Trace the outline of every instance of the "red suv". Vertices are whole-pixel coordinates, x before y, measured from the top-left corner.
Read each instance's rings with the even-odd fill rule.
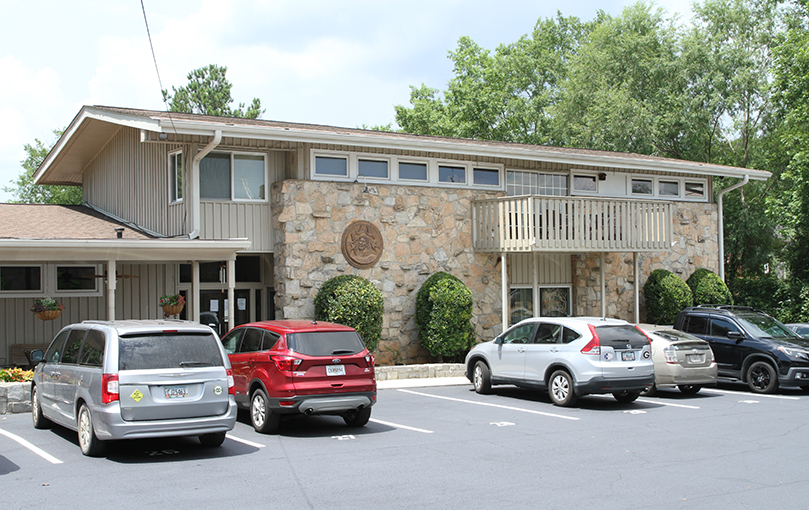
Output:
[[[271,433],[276,430],[283,415],[341,415],[349,426],[362,427],[369,421],[372,406],[376,403],[376,385],[373,355],[366,348],[359,334],[351,327],[332,323],[301,320],[279,320],[243,324],[235,328],[222,338],[224,349],[228,353],[234,376],[236,402],[243,408],[249,408],[251,421],[257,432]]]

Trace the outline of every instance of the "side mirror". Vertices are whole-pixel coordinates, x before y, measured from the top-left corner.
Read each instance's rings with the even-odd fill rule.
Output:
[[[40,349],[30,351],[27,355],[31,365],[35,365],[43,361],[44,361],[44,351]]]
[[[498,344],[499,345],[503,343],[503,341],[502,337],[496,337],[494,341],[494,344]]]
[[[744,339],[745,337],[741,332],[735,331],[730,331],[727,333],[727,337],[732,340],[740,341]]]

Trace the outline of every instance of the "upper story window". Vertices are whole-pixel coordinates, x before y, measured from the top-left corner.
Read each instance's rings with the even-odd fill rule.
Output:
[[[503,169],[501,165],[472,162],[382,154],[360,153],[311,149],[311,178],[318,180],[338,180],[367,183],[378,182],[397,182],[409,185],[424,185],[465,188],[485,188],[499,190],[503,189]]]
[[[178,152],[169,155],[170,198],[171,202],[178,202],[183,200],[183,157],[182,152]]]
[[[541,173],[533,171],[523,171],[509,170],[507,173],[507,182],[506,187],[508,196],[533,195],[568,196],[568,176],[564,175]]]
[[[203,158],[200,164],[200,198],[211,200],[262,201],[266,199],[267,167],[264,154],[230,153],[211,153]]]
[[[572,174],[572,184],[573,182],[572,194],[589,194],[593,195],[599,193],[599,181],[598,174],[588,172],[574,171]]]
[[[707,179],[702,179],[671,177],[633,176],[628,179],[628,193],[632,196],[639,198],[677,199],[687,201],[707,201]]]

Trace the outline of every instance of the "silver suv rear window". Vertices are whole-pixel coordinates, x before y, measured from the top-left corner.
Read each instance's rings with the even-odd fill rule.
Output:
[[[336,331],[334,332],[316,332],[294,333],[287,335],[287,344],[290,350],[302,354],[316,356],[349,355],[361,352],[365,347],[358,333],[351,331]]]
[[[608,326],[597,326],[596,331],[600,340],[603,345],[623,345],[630,344],[632,348],[641,348],[646,345],[650,345],[647,337],[641,333],[638,329],[631,325],[610,325]]]
[[[168,333],[142,335],[122,336],[119,341],[119,370],[159,369],[164,368],[185,368],[219,366],[224,366],[223,359],[216,340],[212,334],[199,334]]]

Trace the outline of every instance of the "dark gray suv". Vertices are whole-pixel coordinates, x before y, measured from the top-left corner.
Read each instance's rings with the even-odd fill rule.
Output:
[[[31,391],[33,424],[37,428],[44,428],[54,423],[77,431],[82,452],[90,457],[102,454],[107,440],[191,435],[198,436],[203,445],[218,446],[224,441],[226,433],[234,427],[237,415],[233,378],[229,361],[216,334],[208,327],[192,322],[168,320],[110,321],[86,321],[68,326],[61,330],[45,352],[35,351],[32,356],[42,358],[35,370]]]
[[[746,382],[753,393],[773,393],[780,386],[796,386],[809,392],[809,340],[799,336],[787,327],[764,312],[749,307],[733,306],[704,306],[690,307],[679,312],[674,325],[676,329],[695,335],[709,342],[718,366],[718,377]]]

